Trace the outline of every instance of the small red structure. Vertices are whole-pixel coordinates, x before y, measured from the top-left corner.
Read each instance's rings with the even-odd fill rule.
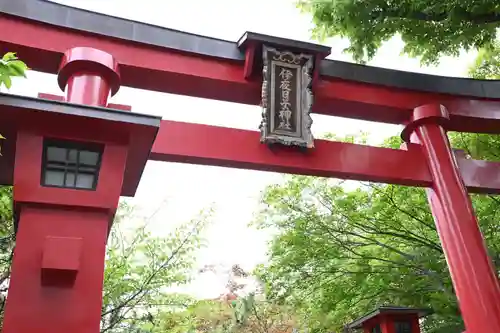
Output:
[[[388,306],[383,306],[371,312],[349,324],[345,326],[349,330],[361,330],[365,333],[421,333],[419,320],[432,312],[424,309],[416,309],[404,307]]]
[[[59,86],[66,91],[66,97],[40,94],[40,99],[0,94],[0,132],[7,138],[0,163],[0,184],[13,185],[16,214],[17,241],[3,329],[4,333],[79,333],[98,332],[101,309],[101,295],[106,239],[120,196],[133,196],[147,160],[200,164],[390,183],[428,188],[429,200],[468,333],[500,333],[500,287],[474,214],[468,192],[500,194],[500,162],[472,161],[450,147],[446,131],[500,134],[500,82],[438,77],[362,66],[324,59],[331,51],[328,47],[247,32],[237,43],[204,37],[80,10],[46,1],[18,0],[0,2],[0,31],[10,31],[0,37],[0,50],[16,52],[34,70],[58,74]],[[157,117],[134,114],[129,106],[107,104],[108,94],[116,93],[120,84],[143,89],[262,106],[262,120],[259,132],[161,120]],[[310,113],[316,113],[404,125],[402,149],[390,149],[313,139]]]

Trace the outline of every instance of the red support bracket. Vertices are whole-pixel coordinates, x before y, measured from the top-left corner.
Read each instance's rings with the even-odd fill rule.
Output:
[[[64,96],[57,95],[45,93],[38,93],[38,98],[43,99],[49,100],[56,101],[64,102],[65,100]]]
[[[245,55],[244,74],[244,78],[249,81],[251,77],[254,72],[255,62],[256,44],[254,43],[250,43],[245,51]]]
[[[83,238],[59,237],[47,236],[43,246],[41,269],[41,277],[42,285],[46,286],[65,287],[72,287],[76,279],[80,267],[80,263],[83,244]]]
[[[65,97],[63,96],[45,93],[39,93],[37,98],[56,101],[65,102]],[[129,105],[113,103],[108,103],[106,107],[106,108],[119,110],[122,111],[131,111],[132,109],[133,108]]]

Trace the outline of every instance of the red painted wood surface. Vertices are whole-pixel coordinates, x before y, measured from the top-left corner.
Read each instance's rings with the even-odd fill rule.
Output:
[[[452,279],[454,289],[459,303],[462,316],[467,330],[473,332],[495,333],[500,332],[500,287],[496,271],[489,257],[487,248],[479,227],[472,204],[451,149],[445,130],[440,124],[439,118],[446,120],[448,116],[446,109],[438,105],[424,105],[415,110],[415,122],[419,123],[412,137],[412,142],[421,144],[432,178],[432,188],[428,191],[430,205],[435,218],[435,222]]]
[[[312,175],[366,181],[372,181],[424,187],[431,185],[431,176],[420,146],[411,145],[408,151],[321,140],[316,140],[314,149],[304,153],[291,149],[270,150],[267,146],[259,143],[259,132],[213,126],[170,121],[162,121],[161,126],[150,156],[151,160],[187,163],[229,167],[296,174]],[[458,155],[461,170],[469,190],[476,193],[500,193],[500,163],[471,160]]]
[[[115,94],[118,90],[120,85],[119,80],[120,76],[117,63],[114,57],[109,54],[93,48],[85,47],[76,47],[65,52],[59,69],[58,80],[61,89],[66,91],[66,96],[65,101],[92,106],[107,106],[107,101],[110,94]]]
[[[43,286],[62,287],[70,288],[73,287],[80,268],[80,263],[82,254],[83,240],[81,237],[62,237],[46,236],[42,250],[41,277]],[[60,254],[64,252],[64,256]]]
[[[431,204],[468,332],[499,333],[500,329],[499,287],[485,249],[462,177],[471,190],[496,193],[491,187],[498,188],[498,164],[463,160],[456,165],[443,128],[436,124],[420,124],[416,131],[424,149],[412,147],[406,151],[370,147],[318,140],[315,149],[304,154],[288,149],[270,150],[258,142],[258,133],[217,127],[169,122],[164,121],[150,157],[156,160],[204,164],[392,183],[419,186],[432,186]],[[118,198],[104,196],[109,200],[99,204],[97,196],[79,199],[38,189],[29,173],[35,171],[26,161],[39,165],[39,153],[28,156],[28,150],[38,147],[40,141],[35,134],[26,132],[18,142],[19,153],[16,157],[16,201],[29,204],[21,209],[18,245],[14,259],[11,288],[5,316],[4,333],[33,331],[57,333],[97,331],[100,312],[100,296],[104,255],[106,213],[77,212],[53,207],[62,203],[77,206],[87,202],[94,208],[102,208]],[[63,53],[70,48],[84,46],[93,47],[112,54],[121,65],[122,84],[136,88],[255,105],[260,102],[260,81],[246,81],[244,63],[200,56],[60,28],[27,20],[19,20],[5,15],[0,18],[0,29],[10,33],[1,36],[0,46],[15,52],[35,70],[56,73]],[[468,98],[403,90],[322,77],[316,81],[314,112],[396,124],[408,123],[415,114],[413,109],[426,104],[444,105],[450,114],[447,130],[471,132],[498,133],[500,128],[500,105],[498,101],[472,100]],[[79,273],[74,289],[68,294],[41,289],[38,279],[40,263],[32,260],[40,258],[41,238],[50,235],[83,237],[96,247],[84,249],[91,259],[81,275],[89,279],[78,286]],[[86,92],[84,82],[90,84],[88,75],[77,81],[71,94],[76,102],[105,106],[104,99],[105,84],[101,81],[93,93]],[[122,177],[123,167],[118,166],[114,181]],[[110,158],[118,164],[124,165],[125,159]],[[32,202],[43,203],[42,207],[32,206]]]
[[[16,246],[13,260],[9,291],[6,305],[2,332],[7,333],[31,332],[46,333],[64,333],[71,332],[78,333],[99,332],[101,308],[105,250],[109,218],[108,212],[82,210],[75,207],[66,210],[56,206],[45,205],[22,207],[19,214],[19,227],[16,238]],[[83,239],[80,265],[73,287],[67,288],[42,286],[42,255],[46,236],[79,237]],[[64,257],[66,252],[60,251],[59,255]],[[68,196],[62,189],[61,196]]]
[[[5,15],[0,17],[0,29],[10,33],[0,36],[0,48],[16,52],[35,70],[51,73],[57,73],[63,53],[70,48],[84,46],[92,47],[112,54],[120,65],[122,85],[148,90],[255,105],[260,104],[261,80],[247,81],[244,76],[244,63],[180,52],[162,48],[70,30],[26,20],[21,20]],[[470,132],[497,132],[500,127],[500,103],[453,96],[411,91],[348,81],[320,78],[316,84],[314,112],[327,115],[332,115],[390,123],[400,124],[409,121],[413,109],[423,104],[439,102],[446,106],[451,115],[450,130]]]
[[[74,124],[74,118],[56,114],[55,122],[48,121],[55,115],[38,112],[31,115],[17,132],[14,178],[14,199],[18,225],[9,292],[6,304],[2,333],[32,332],[47,333],[78,333],[99,332],[101,319],[103,279],[106,242],[122,188],[129,147],[128,135],[118,134],[113,129],[114,122],[88,118],[84,118]],[[97,187],[94,191],[41,186],[43,141],[46,137],[81,142],[96,142],[104,145]],[[95,79],[94,73],[89,73],[77,84],[69,78],[73,96],[79,101],[98,106],[105,106],[109,90],[109,84]],[[93,85],[85,83],[98,83],[95,90],[89,89]]]

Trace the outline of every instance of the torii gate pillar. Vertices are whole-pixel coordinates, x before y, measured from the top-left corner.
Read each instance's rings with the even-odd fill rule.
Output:
[[[444,127],[449,118],[448,112],[444,106],[437,104],[420,106],[414,110],[412,121],[403,131],[402,138],[407,142],[417,143],[421,144],[433,179],[432,187],[428,190],[428,196],[431,208],[460,306],[463,319],[469,332],[500,332],[500,289],[498,279],[487,251],[470,198],[461,176]]]

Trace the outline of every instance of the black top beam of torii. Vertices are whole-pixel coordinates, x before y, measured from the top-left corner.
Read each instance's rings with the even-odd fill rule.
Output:
[[[55,3],[43,0],[0,0],[0,12],[11,15],[54,25],[134,42],[196,54],[241,62],[245,62],[245,55],[238,47],[238,43],[189,33],[176,30],[110,16]],[[472,97],[482,99],[500,99],[500,81],[456,78],[415,73],[374,67],[333,60],[322,60],[319,73],[322,77],[346,80],[397,88],[426,92]],[[245,36],[254,39],[263,38],[267,43],[273,38],[277,44],[301,48],[321,48],[315,51],[329,53],[329,47],[252,33],[246,33],[240,43],[244,41]]]

